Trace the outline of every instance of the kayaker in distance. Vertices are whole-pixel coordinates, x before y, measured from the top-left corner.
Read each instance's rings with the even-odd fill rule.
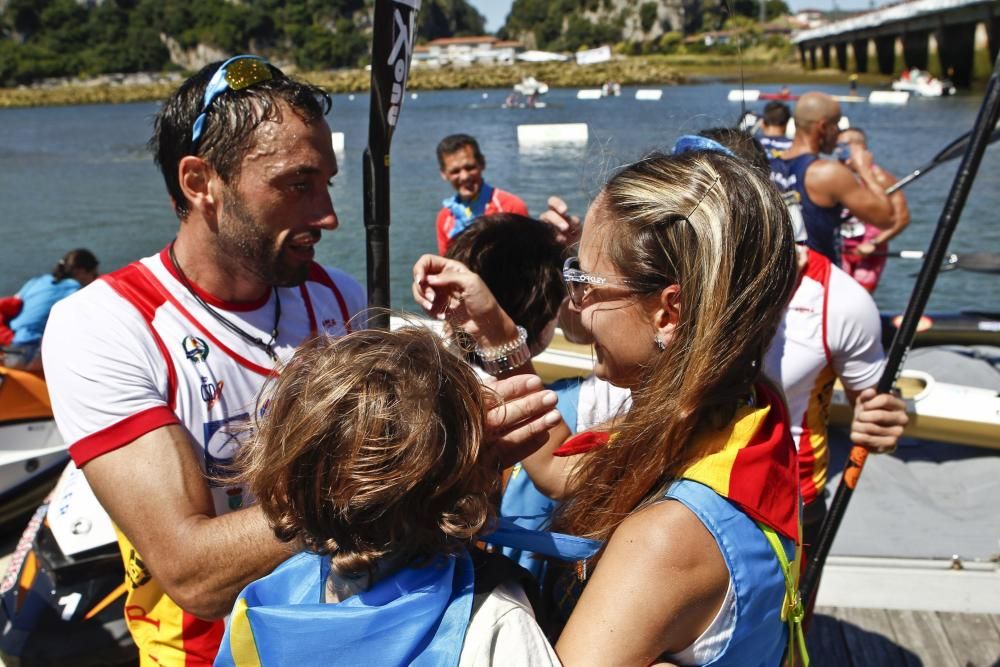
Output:
[[[486,183],[482,173],[486,167],[486,160],[476,140],[468,134],[454,134],[446,137],[439,142],[436,150],[441,177],[453,187],[455,194],[444,200],[436,220],[436,235],[439,255],[445,254],[450,240],[459,234],[479,216],[505,212],[528,216],[528,208],[519,197]]]
[[[782,192],[795,193],[798,198],[808,237],[807,245],[838,264],[836,235],[841,222],[842,209],[847,209],[860,220],[882,229],[890,229],[893,224],[893,206],[872,170],[872,156],[868,151],[855,145],[851,147],[850,168],[835,160],[820,159],[819,153],[830,154],[834,151],[839,130],[837,126],[841,116],[840,106],[831,96],[818,92],[810,92],[803,95],[796,104],[794,115],[796,130],[792,145],[779,157],[770,158],[771,178]]]

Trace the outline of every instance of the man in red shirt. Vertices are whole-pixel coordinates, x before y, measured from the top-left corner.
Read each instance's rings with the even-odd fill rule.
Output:
[[[439,254],[444,255],[451,240],[463,231],[478,217],[505,212],[528,216],[527,206],[520,198],[484,182],[482,173],[486,166],[486,162],[475,139],[467,134],[454,134],[443,138],[437,147],[437,155],[442,179],[450,183],[455,190],[455,195],[444,200],[436,221],[436,230]]]

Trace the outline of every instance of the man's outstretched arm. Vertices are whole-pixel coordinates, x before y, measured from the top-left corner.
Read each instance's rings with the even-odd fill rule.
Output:
[[[149,432],[129,444],[99,456],[84,465],[83,471],[96,496],[115,523],[135,547],[150,572],[171,599],[189,613],[204,619],[218,619],[229,613],[240,590],[251,581],[265,575],[292,554],[293,548],[276,540],[259,508],[254,507],[216,517],[210,491],[186,429],[178,425],[168,425]]]

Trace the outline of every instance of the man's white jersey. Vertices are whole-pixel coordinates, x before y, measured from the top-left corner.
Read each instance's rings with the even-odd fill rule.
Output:
[[[801,489],[804,503],[812,502],[825,486],[828,462],[827,433],[828,412],[835,381],[839,378],[846,390],[859,391],[876,384],[883,368],[884,354],[881,342],[881,327],[878,310],[870,295],[860,285],[821,254],[809,248],[807,265],[771,345],[765,355],[764,373],[783,389],[788,403],[792,435],[798,447]]]
[[[226,328],[201,305],[180,281],[166,250],[106,276],[54,307],[44,341],[43,358],[56,421],[78,467],[159,427],[179,423],[186,427],[199,450],[219,514],[236,509],[246,502],[241,489],[226,486],[227,467],[248,431],[252,415],[264,408],[256,402],[262,387],[277,365],[263,349]],[[226,304],[203,292],[198,294],[220,315],[254,338],[269,342],[277,311],[280,306],[275,352],[283,363],[300,343],[315,335],[342,335],[359,324],[351,320],[366,307],[363,288],[346,274],[314,264],[302,286],[274,289],[255,304]]]

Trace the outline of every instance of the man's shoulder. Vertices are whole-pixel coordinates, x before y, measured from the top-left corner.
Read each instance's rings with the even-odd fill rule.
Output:
[[[527,208],[526,204],[521,198],[514,194],[499,188],[495,188],[495,195],[506,211],[527,215]]]

